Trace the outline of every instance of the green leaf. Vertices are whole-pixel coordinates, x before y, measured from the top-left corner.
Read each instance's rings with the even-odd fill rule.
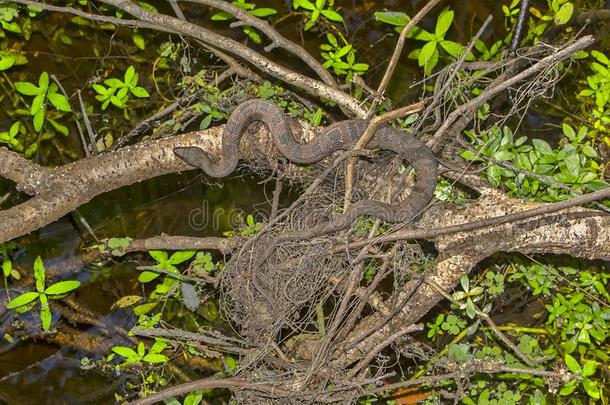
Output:
[[[570,2],[566,2],[568,3],[564,3],[554,16],[554,20],[555,24],[560,25],[566,24],[571,18],[573,14],[574,8],[573,4]]]
[[[375,12],[374,14],[376,21],[382,22],[399,27],[403,27],[410,21],[410,17],[406,13],[400,12],[386,11],[381,12]]]
[[[138,354],[132,349],[128,347],[118,346],[116,346],[112,348],[113,352],[121,356],[126,359],[133,358],[139,358]]]
[[[546,141],[539,139],[534,139],[533,138],[532,143],[535,149],[544,155],[547,154],[553,154],[553,151],[551,147]]]
[[[22,294],[13,299],[8,303],[6,304],[6,308],[10,309],[14,309],[28,304],[36,299],[41,294],[37,292],[28,292],[23,294]]]
[[[48,95],[48,99],[51,103],[54,106],[61,111],[66,112],[70,112],[71,108],[67,99],[64,95],[56,93],[53,93]]]
[[[421,51],[418,58],[418,65],[421,66],[425,66],[432,57],[432,56],[436,50],[437,42],[433,41],[426,43],[421,49]]]
[[[341,58],[347,54],[352,50],[352,45],[348,44],[340,49],[335,53],[335,57],[338,59]]]
[[[565,354],[565,362],[570,371],[576,374],[580,374],[581,372],[581,368],[578,362],[574,357],[569,354]]]
[[[293,2],[293,6],[295,9],[302,8],[312,11],[316,9],[316,7],[308,0],[294,0]]]
[[[36,115],[42,108],[43,110],[43,105],[45,98],[45,94],[43,93],[39,93],[39,94],[35,96],[34,100],[32,102],[30,109],[30,114],[32,115]]]
[[[597,382],[588,379],[584,379],[582,383],[584,388],[586,392],[591,398],[596,399],[600,399],[600,391]]]
[[[36,283],[36,289],[39,293],[43,293],[45,289],[45,271],[43,262],[40,256],[37,256],[34,263],[34,275]]]
[[[167,259],[169,254],[165,251],[159,250],[151,250],[147,253],[154,259],[159,263],[164,263]]]
[[[582,369],[582,375],[583,377],[587,377],[591,376],[596,373],[595,372],[598,364],[600,364],[593,360],[590,360],[586,361]]]
[[[12,262],[8,257],[4,257],[3,259],[2,268],[4,277],[8,278],[10,275],[12,271]]]
[[[168,361],[168,358],[164,355],[160,354],[150,353],[143,357],[142,360],[149,363],[164,363]]]
[[[269,16],[277,14],[277,10],[276,10],[272,8],[260,8],[249,11],[250,14],[260,18]]]
[[[196,253],[196,251],[179,251],[172,254],[172,255],[167,261],[168,263],[173,264],[178,264],[186,261],[192,258]]]
[[[63,281],[55,283],[47,288],[46,287],[45,294],[50,295],[56,295],[65,294],[71,291],[76,289],[80,286],[80,282],[76,280],[66,280],[68,281]]]
[[[444,38],[445,35],[452,23],[454,18],[454,12],[448,9],[444,9],[441,13],[438,18],[436,26],[435,31],[437,38]]]
[[[514,158],[514,154],[506,150],[500,150],[494,154],[494,159],[498,160],[499,161],[504,161],[511,160]]]
[[[49,77],[47,72],[45,71],[43,72],[42,72],[39,78],[39,87],[42,93],[46,92],[47,89],[49,84]]]
[[[211,20],[214,21],[224,21],[232,19],[234,16],[231,14],[227,12],[221,12],[213,15],[212,14]]]
[[[160,276],[160,274],[155,272],[149,271],[143,271],[138,277],[138,281],[142,283],[146,283],[154,280]]]
[[[20,93],[29,96],[33,96],[37,95],[41,93],[41,89],[40,89],[33,84],[29,82],[16,82],[15,85],[16,90]]]
[[[131,93],[135,96],[139,98],[146,98],[150,96],[150,95],[146,89],[142,87],[135,87],[130,89]]]
[[[33,122],[35,131],[40,132],[44,123],[44,117],[45,113],[43,108],[38,111],[34,116]]]
[[[338,22],[342,22],[343,21],[343,17],[338,13],[332,10],[321,10],[321,14],[328,19],[332,21]]]
[[[14,65],[16,60],[15,58],[11,56],[6,56],[8,57],[3,57],[0,61],[0,71],[3,71],[8,69]]]
[[[105,80],[104,79],[104,83],[110,87],[118,88],[119,87],[123,87],[128,83],[123,83],[120,79],[114,78],[110,78]]]
[[[39,294],[40,304],[40,316],[42,327],[44,331],[49,331],[52,319],[52,316],[48,302],[47,296],[44,294]]]
[[[141,50],[145,50],[146,46],[146,44],[145,40],[142,35],[141,35],[138,33],[134,33],[132,36],[132,40],[136,47]]]
[[[132,65],[130,66],[129,66],[124,75],[124,82],[126,85],[135,84],[137,83],[137,79],[135,83],[133,83],[133,82],[136,77],[135,67]]]
[[[456,59],[458,59],[461,55],[464,52],[465,48],[464,46],[458,43],[451,41],[444,40],[444,41],[439,42],[439,45],[451,56]],[[470,58],[466,58],[467,60]]]
[[[56,130],[60,133],[65,136],[68,136],[69,132],[68,128],[65,126],[52,119],[49,118],[48,121],[53,127]]]

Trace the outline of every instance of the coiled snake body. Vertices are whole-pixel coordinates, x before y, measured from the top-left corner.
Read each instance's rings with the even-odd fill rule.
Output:
[[[173,152],[188,164],[201,168],[208,175],[214,177],[224,177],[234,171],[240,158],[240,142],[249,125],[258,121],[262,122],[268,129],[277,148],[283,156],[295,163],[308,164],[318,162],[338,150],[348,150],[353,147],[367,127],[368,120],[345,120],[329,126],[308,143],[301,144],[296,141],[291,129],[289,117],[275,105],[263,100],[253,99],[240,104],[232,113],[225,127],[222,139],[222,155],[219,161],[212,160],[206,152],[197,147],[176,147]],[[363,200],[356,203],[345,213],[330,221],[306,231],[294,233],[300,240],[348,228],[359,215],[370,215],[392,223],[408,221],[419,215],[432,198],[436,183],[436,162],[431,152],[423,143],[406,132],[385,125],[378,129],[368,147],[390,150],[398,154],[414,168],[418,180],[410,193],[400,204],[393,205],[373,200]]]

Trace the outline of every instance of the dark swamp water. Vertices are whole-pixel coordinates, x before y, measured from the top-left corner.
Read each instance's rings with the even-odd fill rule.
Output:
[[[219,235],[236,225],[234,212],[258,214],[267,212],[274,182],[264,183],[265,179],[248,176],[231,178],[211,186],[204,184],[199,174],[190,172],[157,178],[99,196],[72,215],[64,218],[27,237],[22,249],[14,253],[14,264],[24,271],[31,268],[35,257],[41,255],[47,265],[60,264],[74,259],[80,249],[95,242],[79,219],[84,218],[98,238],[130,236],[140,238],[164,233],[178,235]],[[83,352],[70,347],[29,340],[14,345],[2,340],[0,344],[0,403],[17,404],[51,403],[55,404],[112,403],[118,381],[82,369],[81,362],[82,357],[99,358],[109,352],[109,345],[90,352]],[[59,76],[71,95],[77,88],[85,88],[90,79],[103,71],[105,62],[122,66],[121,71],[133,63],[144,78],[151,72],[150,62],[134,63],[130,60],[126,37],[119,35],[114,37],[111,32],[87,31],[84,36],[75,37],[71,46],[59,46],[36,32],[28,44],[28,76],[32,81],[43,71],[53,72]],[[75,294],[75,299],[107,325],[128,329],[135,323],[131,310],[111,310],[111,304],[123,295],[142,294],[137,278],[137,259],[127,259],[100,267],[88,266],[80,268],[76,278],[84,284]],[[359,50],[359,56],[371,65],[368,83],[378,83],[394,46],[396,36],[372,20],[372,11],[387,9],[406,12],[411,16],[426,2],[417,0],[339,1],[335,3],[345,17],[351,35],[350,40]],[[502,3],[491,0],[447,1],[455,11],[455,22],[450,32],[450,38],[465,44],[489,14],[494,15],[494,22],[483,38],[487,43],[504,35]],[[409,50],[409,42],[392,81],[389,95],[399,105],[419,96],[419,87],[411,85],[420,79],[420,71],[414,62],[405,58]],[[67,33],[77,30],[65,17],[56,14],[49,14],[37,20],[37,24],[63,24]],[[276,28],[287,37],[300,42],[299,32],[294,29],[297,16],[282,21]],[[164,35],[141,32],[148,42],[148,57],[154,58],[157,45],[167,39]],[[526,124],[533,130],[542,130],[553,118],[532,114]],[[79,151],[79,140],[74,130],[69,138],[55,141],[64,150]],[[200,212],[217,219],[195,227],[189,225],[189,217]],[[209,21],[210,10],[197,11],[194,5],[184,10],[202,23]],[[290,9],[286,1],[261,1],[256,5],[274,7],[284,14]],[[139,107],[130,113],[134,124],[154,112]],[[56,157],[39,163],[44,164],[60,164],[69,160],[70,153],[59,153]],[[432,31],[439,8],[421,24]],[[12,189],[13,184],[0,180],[0,197]],[[93,327],[87,332],[93,336],[108,336],[108,331]],[[315,38],[304,45],[315,55],[319,54]],[[5,208],[25,197],[14,194],[1,208]],[[166,1],[156,4],[161,11],[170,13]],[[237,35],[224,30],[225,24],[210,25],[220,32]],[[299,70],[299,65],[287,59],[284,64]],[[96,48],[102,51],[104,62],[92,51]],[[293,191],[287,191],[283,202],[289,202]],[[0,122],[9,119],[0,111]],[[285,57],[277,51],[271,55],[277,58]],[[96,103],[91,95],[87,102]]]

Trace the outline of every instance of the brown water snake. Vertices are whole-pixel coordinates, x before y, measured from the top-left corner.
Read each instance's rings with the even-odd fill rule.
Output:
[[[250,124],[258,121],[263,123],[268,129],[277,148],[284,157],[297,164],[311,164],[319,161],[336,151],[351,149],[368,126],[368,120],[346,120],[330,125],[309,142],[301,144],[296,141],[290,126],[290,117],[272,103],[257,98],[242,103],[233,112],[228,120],[222,136],[222,154],[220,160],[214,162],[205,151],[198,147],[176,147],[173,152],[188,164],[201,168],[208,175],[214,177],[225,177],[234,171],[240,158],[240,141]],[[308,230],[294,233],[300,240],[347,228],[359,215],[370,215],[392,223],[404,222],[412,219],[420,214],[432,198],[436,183],[437,164],[431,151],[420,141],[407,132],[399,130],[388,125],[383,125],[375,134],[368,146],[392,151],[398,154],[414,168],[417,177],[417,181],[410,194],[398,204],[393,205],[373,200],[361,200],[356,203],[345,213],[330,221]]]

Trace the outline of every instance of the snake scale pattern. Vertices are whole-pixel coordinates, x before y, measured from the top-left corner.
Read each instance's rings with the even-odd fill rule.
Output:
[[[339,150],[348,150],[352,148],[365,130],[368,124],[368,120],[346,120],[330,125],[309,142],[302,144],[296,141],[290,125],[291,118],[272,103],[257,98],[243,102],[235,109],[228,120],[222,136],[222,155],[218,161],[214,161],[205,151],[198,147],[176,147],[173,152],[188,164],[201,168],[208,175],[214,177],[225,177],[234,171],[240,158],[240,142],[248,127],[255,122],[262,122],[268,129],[277,148],[281,154],[291,161],[298,164],[310,164],[318,162]],[[295,239],[305,239],[345,229],[360,215],[369,215],[392,223],[405,222],[413,219],[420,214],[432,198],[436,183],[437,165],[431,151],[420,141],[407,132],[396,129],[388,125],[383,125],[375,134],[368,146],[372,148],[379,148],[397,153],[415,170],[417,181],[410,194],[398,204],[393,205],[373,200],[362,200],[352,205],[347,212],[330,221],[308,230],[295,233]]]

